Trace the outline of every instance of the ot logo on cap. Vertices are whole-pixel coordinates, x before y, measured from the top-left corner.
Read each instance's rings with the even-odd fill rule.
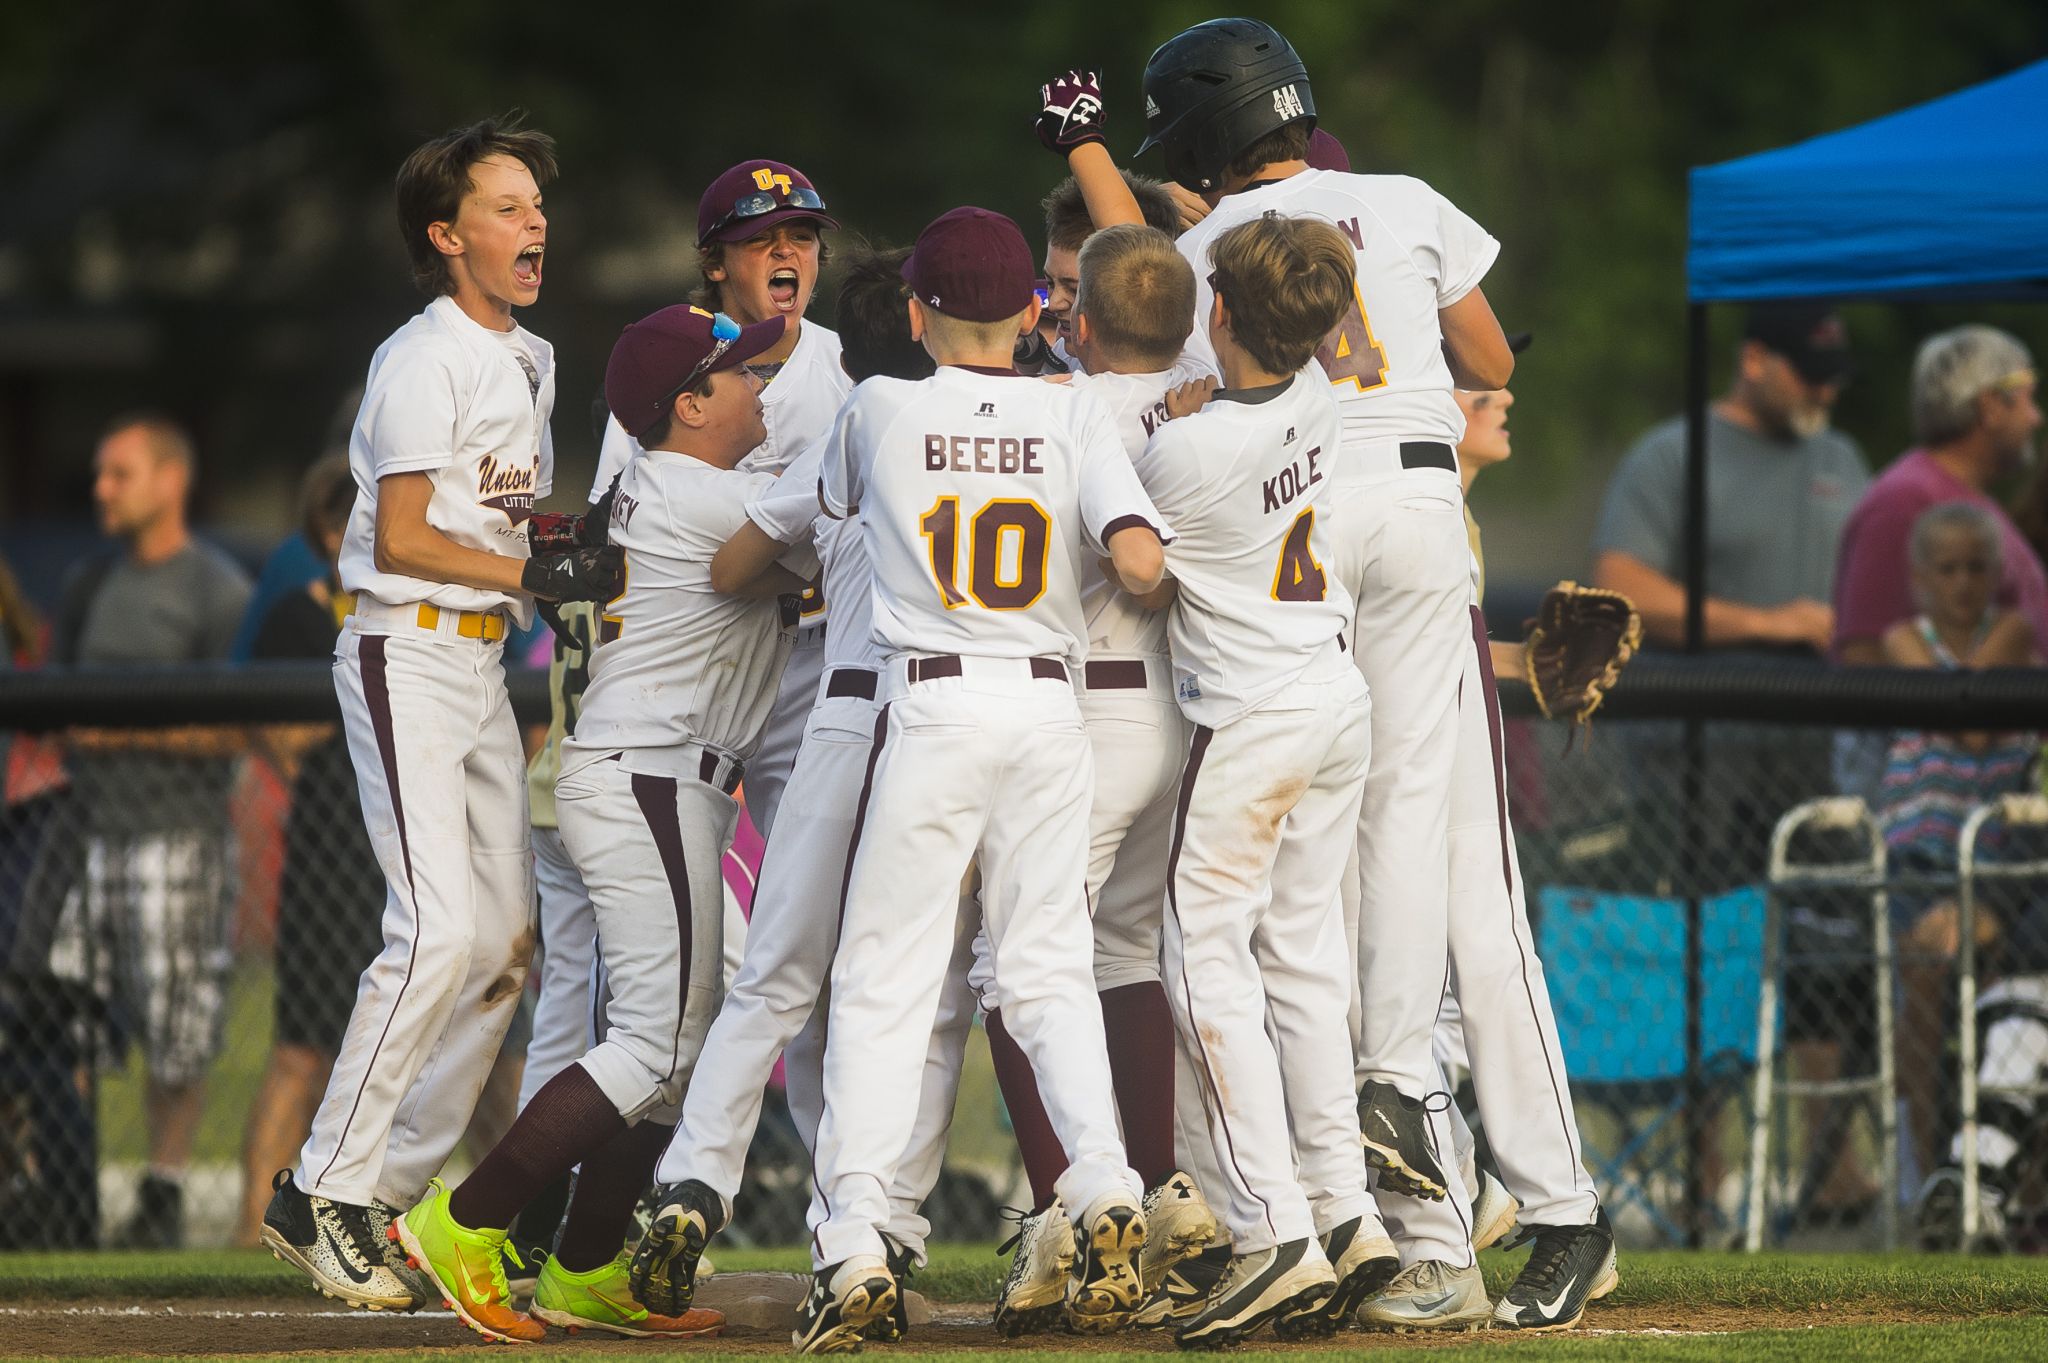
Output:
[[[792,188],[792,181],[789,175],[777,173],[769,168],[764,167],[756,169],[752,172],[752,177],[758,188],[765,191],[777,190],[786,197]]]

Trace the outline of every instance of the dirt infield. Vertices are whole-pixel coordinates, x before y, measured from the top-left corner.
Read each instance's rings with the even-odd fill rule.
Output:
[[[272,1299],[225,1299],[166,1305],[130,1303],[89,1306],[74,1302],[18,1302],[0,1309],[5,1352],[50,1358],[118,1354],[167,1357],[188,1354],[346,1356],[489,1348],[446,1312],[399,1316],[339,1310],[333,1302],[310,1298],[302,1303]],[[1596,1305],[1583,1327],[1595,1334],[1713,1334],[1747,1330],[1940,1321],[1957,1317],[1890,1310],[1803,1312]],[[1020,1341],[1002,1341],[990,1326],[987,1306],[947,1305],[907,1340],[870,1356],[962,1350],[1081,1353],[1108,1351],[1177,1353],[1169,1335],[1131,1331],[1104,1340],[1047,1334]],[[1256,1341],[1257,1348],[1309,1353],[1375,1347],[1422,1349],[1482,1340],[1515,1341],[1507,1331],[1475,1334],[1342,1335],[1323,1343],[1282,1345],[1267,1337]],[[720,1339],[673,1346],[685,1350],[789,1355],[789,1338],[781,1331],[734,1329]],[[575,1339],[577,1353],[648,1352],[650,1344],[586,1334]],[[568,1344],[568,1335],[553,1331],[549,1343]]]

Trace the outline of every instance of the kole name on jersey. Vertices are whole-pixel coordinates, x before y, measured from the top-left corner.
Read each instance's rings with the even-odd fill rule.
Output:
[[[995,474],[1043,474],[1036,458],[1044,442],[1042,437],[949,436],[929,433],[923,437],[927,471],[973,472]]]
[[[539,462],[537,453],[525,466],[500,465],[495,456],[486,456],[480,461],[478,475],[478,500],[480,504],[497,510],[506,515],[511,525],[518,526],[530,518],[533,509]]]
[[[1316,467],[1321,451],[1319,446],[1306,451],[1305,460],[1308,474],[1303,478],[1301,461],[1292,462],[1276,475],[1263,481],[1263,513],[1272,513],[1289,503],[1315,483],[1322,481],[1323,476]]]

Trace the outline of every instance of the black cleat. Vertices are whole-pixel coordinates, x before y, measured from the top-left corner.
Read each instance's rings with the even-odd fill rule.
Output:
[[[1387,1285],[1400,1270],[1399,1254],[1376,1215],[1368,1225],[1361,1216],[1346,1222],[1320,1238],[1324,1254],[1337,1276],[1337,1287],[1320,1302],[1303,1309],[1285,1311],[1275,1319],[1275,1334],[1283,1340],[1329,1337],[1345,1326],[1361,1305]]]
[[[1535,1331],[1565,1330],[1578,1325],[1589,1301],[1612,1290],[1616,1279],[1616,1251],[1611,1227],[1603,1210],[1592,1224],[1573,1226],[1528,1226],[1508,1248],[1534,1242],[1529,1259],[1495,1307],[1491,1321],[1496,1328]]]
[[[726,1215],[720,1195],[698,1180],[687,1180],[662,1190],[654,1217],[633,1256],[630,1279],[631,1290],[639,1303],[658,1315],[680,1316],[692,1306],[697,1268],[711,1237],[726,1225]]]
[[[1424,1100],[1406,1098],[1392,1084],[1369,1079],[1359,1094],[1358,1110],[1361,1140],[1367,1162],[1381,1173],[1380,1185],[1388,1191],[1427,1200],[1443,1200],[1447,1195],[1447,1181],[1443,1168],[1432,1151]]]
[[[899,1342],[909,1335],[910,1325],[907,1315],[907,1285],[916,1266],[914,1258],[910,1250],[885,1232],[883,1236],[886,1264],[897,1285],[894,1305],[887,1314],[875,1318],[864,1331],[863,1338],[877,1342]]]
[[[1216,1349],[1237,1343],[1279,1316],[1307,1311],[1328,1297],[1337,1287],[1336,1275],[1314,1240],[1302,1239],[1247,1255],[1234,1256],[1200,1311],[1177,1330],[1175,1340],[1182,1349]]]
[[[898,1290],[883,1260],[869,1257],[847,1260],[814,1273],[811,1290],[799,1308],[792,1343],[800,1354],[858,1353],[868,1326],[893,1310]]]

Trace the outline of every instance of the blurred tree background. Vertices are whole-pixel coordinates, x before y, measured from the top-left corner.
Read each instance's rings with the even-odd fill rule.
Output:
[[[549,191],[550,243],[543,300],[524,320],[558,347],[558,501],[574,498],[596,454],[589,410],[617,329],[694,282],[693,209],[702,184],[739,158],[769,154],[805,168],[848,229],[900,243],[943,208],[970,201],[1013,213],[1037,239],[1037,200],[1062,171],[1027,130],[1040,80],[1074,63],[1105,69],[1113,151],[1127,157],[1143,135],[1134,106],[1145,56],[1165,37],[1220,10],[1176,0],[986,7],[903,0],[874,5],[667,6],[359,0],[161,5],[26,1],[0,8],[0,521],[10,542],[86,515],[91,442],[110,414],[138,404],[167,407],[199,432],[207,524],[257,545],[287,528],[298,471],[336,437],[337,415],[377,343],[416,308],[393,223],[389,178],[419,137],[515,105],[559,139],[564,175]],[[1273,0],[1250,8],[1288,34],[1309,63],[1323,124],[1347,143],[1356,169],[1421,175],[1501,237],[1505,250],[1485,287],[1506,324],[1539,335],[1516,375],[1515,458],[1474,496],[1502,579],[1577,571],[1605,475],[1636,431],[1676,409],[1682,390],[1685,170],[1852,124],[2012,69],[2048,53],[2048,7],[2035,0],[1947,0],[1941,4],[1602,1],[1550,6],[1500,0]],[[1860,370],[1837,415],[1880,465],[1906,443],[1904,375],[1917,338],[1965,315],[2002,322],[2044,350],[2048,316],[2024,310],[1870,306],[1848,312]],[[813,315],[830,322],[829,282]]]

